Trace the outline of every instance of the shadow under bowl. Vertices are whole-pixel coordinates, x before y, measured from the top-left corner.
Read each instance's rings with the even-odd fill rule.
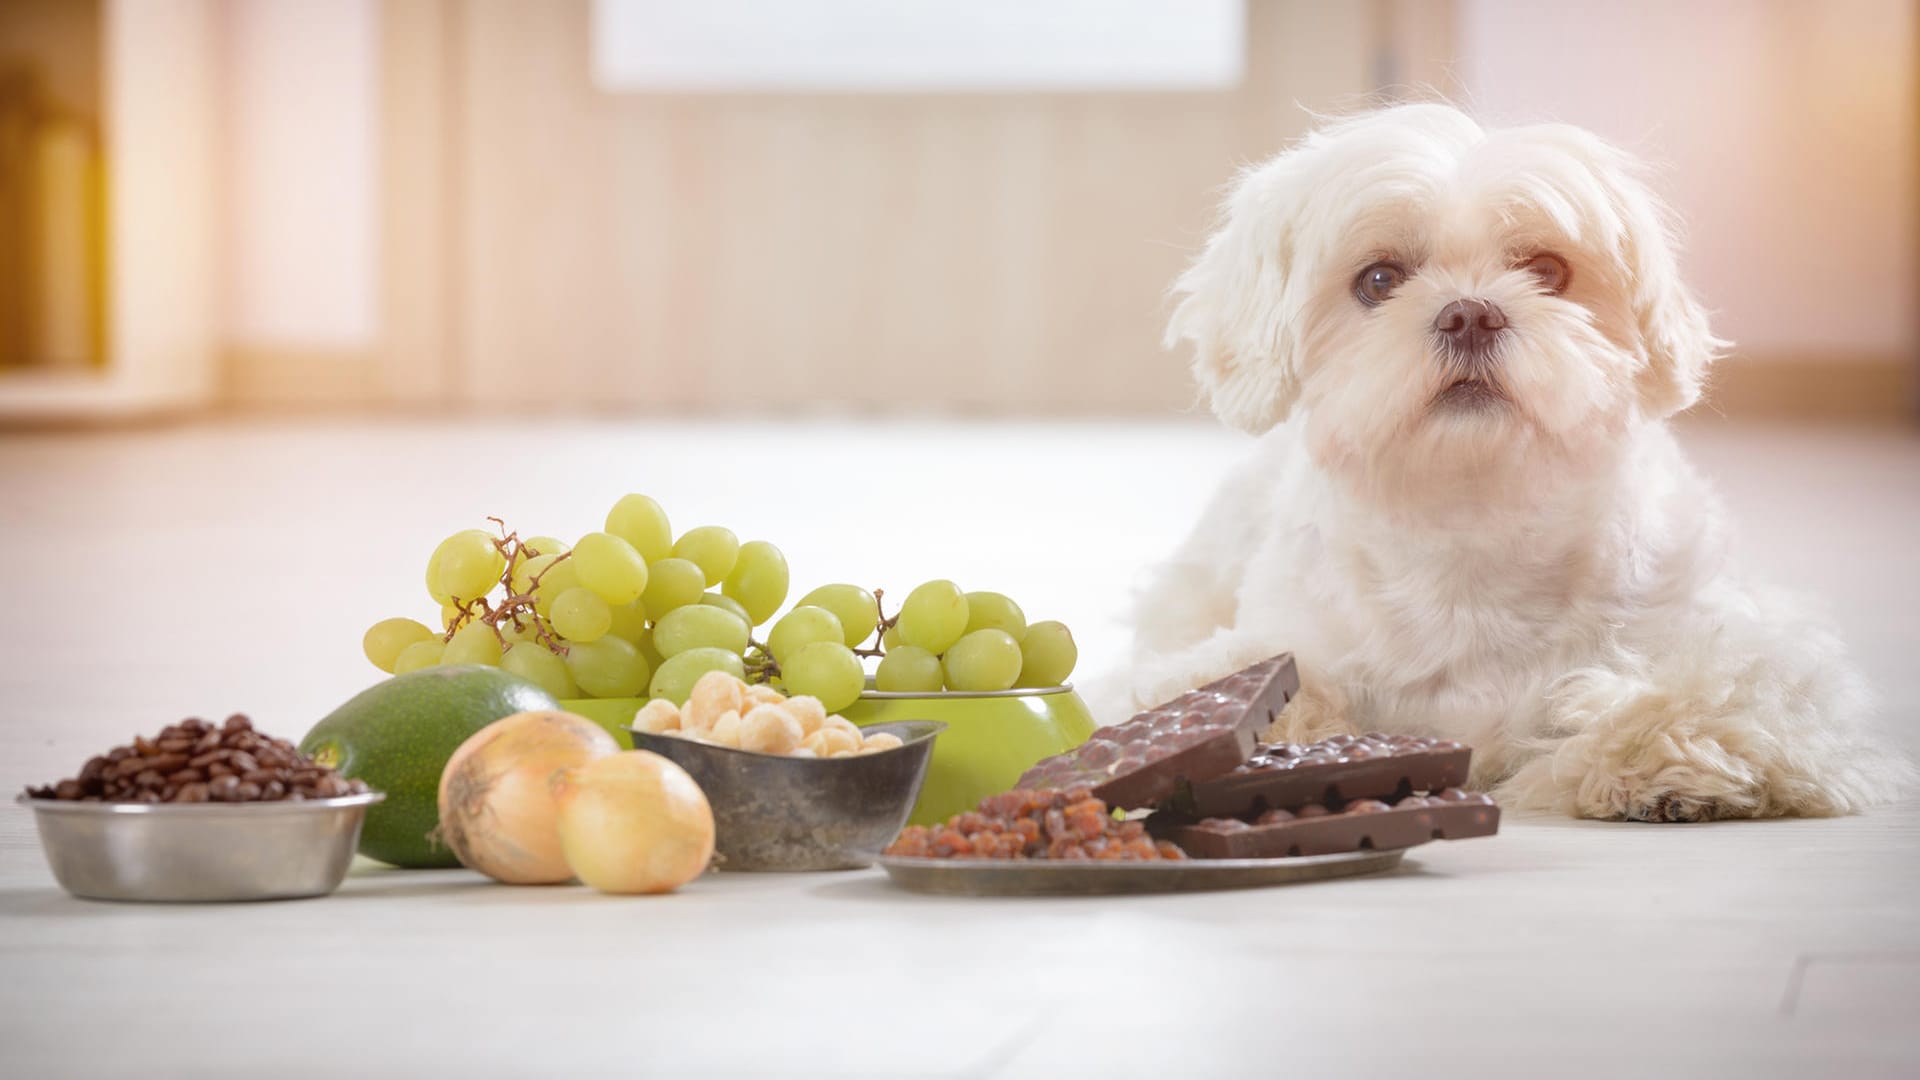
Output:
[[[948,725],[932,720],[908,720],[875,725],[870,729],[891,732],[904,742],[899,748],[838,758],[816,759],[758,753],[624,728],[637,748],[661,754],[684,768],[702,788],[714,813],[719,869],[730,871],[804,871],[854,869],[870,866],[881,850],[898,835],[918,797],[936,741]]]

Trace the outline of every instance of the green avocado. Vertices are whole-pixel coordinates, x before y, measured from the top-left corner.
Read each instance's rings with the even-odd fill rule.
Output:
[[[439,824],[437,794],[444,765],[467,738],[499,718],[525,711],[558,708],[554,698],[534,684],[493,667],[478,665],[431,667],[390,678],[364,690],[319,722],[300,742],[300,751],[336,768],[343,777],[363,779],[373,790],[386,793],[386,799],[368,809],[358,849],[361,854],[396,866],[414,868],[458,867],[453,851],[431,839]]]

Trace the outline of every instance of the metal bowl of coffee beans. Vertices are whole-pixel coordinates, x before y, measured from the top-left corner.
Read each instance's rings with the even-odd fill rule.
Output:
[[[249,901],[320,896],[333,892],[343,880],[356,848],[367,808],[385,797],[301,755],[291,743],[255,732],[246,717],[235,715],[219,726],[193,718],[90,759],[75,777],[25,792],[16,802],[34,810],[42,844],[56,881],[73,896],[101,900],[191,902]]]

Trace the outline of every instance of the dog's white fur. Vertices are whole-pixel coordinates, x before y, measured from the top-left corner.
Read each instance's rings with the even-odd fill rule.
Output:
[[[1139,600],[1128,696],[1135,707],[1164,700],[1283,649],[1296,653],[1305,683],[1274,735],[1303,741],[1353,729],[1419,732],[1458,738],[1476,747],[1474,779],[1513,804],[1591,817],[1666,820],[1849,813],[1893,796],[1912,775],[1909,765],[1864,733],[1869,696],[1836,637],[1779,594],[1743,582],[1728,564],[1725,516],[1713,493],[1682,457],[1664,421],[1699,398],[1707,368],[1724,346],[1680,278],[1665,216],[1626,156],[1583,130],[1558,124],[1488,131],[1448,105],[1399,106],[1335,122],[1237,179],[1216,234],[1181,280],[1168,341],[1192,340],[1195,374],[1221,418],[1261,435],[1254,456],[1228,478],[1195,530]],[[1468,408],[1436,400],[1455,376],[1432,328],[1438,310],[1457,297],[1490,300],[1507,315],[1492,374],[1508,403]],[[1412,275],[1375,308],[1355,298],[1355,277],[1380,259],[1398,259]],[[1558,253],[1572,267],[1568,289],[1554,296],[1523,265],[1538,252]]]

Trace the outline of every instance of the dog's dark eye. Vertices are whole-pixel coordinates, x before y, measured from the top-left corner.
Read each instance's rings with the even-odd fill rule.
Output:
[[[1522,264],[1523,268],[1535,276],[1543,290],[1550,294],[1557,295],[1563,292],[1567,288],[1570,278],[1570,267],[1564,259],[1551,253],[1544,252],[1534,256]]]
[[[1354,290],[1356,297],[1366,306],[1375,306],[1386,300],[1397,287],[1405,281],[1408,275],[1404,267],[1394,262],[1384,261],[1370,265],[1362,271],[1356,280]]]

